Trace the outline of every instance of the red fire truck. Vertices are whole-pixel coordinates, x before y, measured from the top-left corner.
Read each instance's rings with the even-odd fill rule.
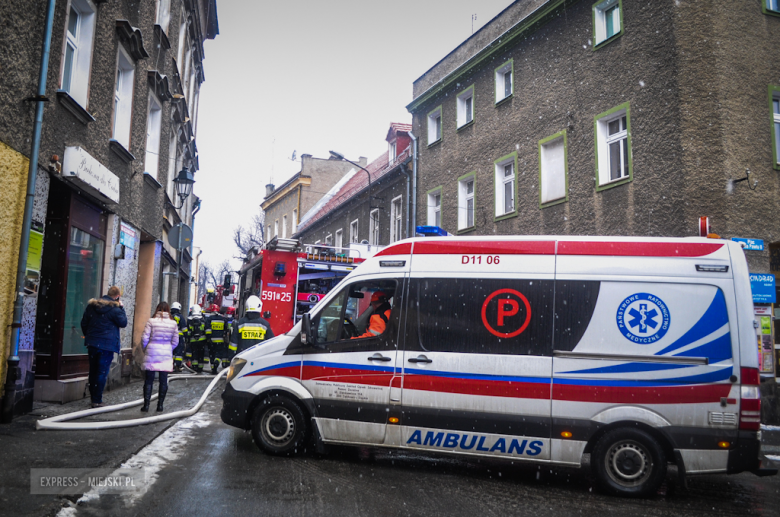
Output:
[[[243,314],[245,300],[249,295],[258,295],[263,303],[263,317],[268,320],[275,335],[283,334],[290,330],[304,314],[359,264],[366,258],[349,256],[354,250],[315,245],[303,245],[299,240],[274,238],[246,262],[239,272],[240,300],[238,311]]]

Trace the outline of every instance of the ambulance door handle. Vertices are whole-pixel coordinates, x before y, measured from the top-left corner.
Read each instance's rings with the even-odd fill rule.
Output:
[[[420,355],[416,358],[410,358],[409,357],[408,362],[415,363],[432,363],[432,360],[427,358],[425,355]]]
[[[378,353],[376,353],[372,356],[368,357],[368,361],[372,361],[376,360],[386,362],[393,360],[389,357],[385,357]]]

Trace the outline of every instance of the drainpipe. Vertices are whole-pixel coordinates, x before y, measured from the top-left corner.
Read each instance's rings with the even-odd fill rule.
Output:
[[[410,206],[410,179],[408,171],[406,165],[402,163],[400,171],[406,178],[406,217],[407,221],[406,226],[406,236],[407,238],[411,236],[409,227],[411,219],[409,210]]]
[[[2,423],[10,423],[13,417],[13,410],[16,394],[16,382],[21,373],[18,365],[20,361],[18,354],[24,299],[24,286],[34,198],[40,149],[41,131],[45,98],[52,30],[56,0],[48,0],[40,71],[37,96],[32,99],[36,104],[35,120],[33,129],[32,144],[29,160],[29,170],[18,262],[16,284],[15,288],[16,296],[13,311],[13,319],[11,327],[10,353],[7,362],[7,367],[5,387],[2,409]]]
[[[194,276],[198,273],[192,271],[192,264],[195,263],[196,268],[199,267],[198,262],[193,258],[194,235],[195,215],[200,211],[202,199],[198,198],[191,215],[191,228],[193,233],[193,237],[190,243],[189,250],[190,255],[193,259],[191,263],[190,280],[189,284]],[[184,308],[187,314],[189,313],[190,303],[190,296],[191,286],[188,285],[188,288],[186,289],[185,304]]]
[[[412,177],[412,197],[414,205],[412,213],[412,228],[414,231],[414,235],[416,235],[416,212],[417,206],[416,202],[417,196],[417,179],[418,157],[418,138],[411,132],[408,133],[413,143],[412,160],[413,158]]]

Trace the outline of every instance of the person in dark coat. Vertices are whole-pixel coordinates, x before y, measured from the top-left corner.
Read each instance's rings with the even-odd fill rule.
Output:
[[[90,299],[81,320],[81,326],[89,356],[89,378],[88,382],[91,396],[92,407],[102,407],[102,396],[109,370],[114,354],[120,352],[120,333],[119,329],[127,327],[127,317],[120,298],[120,289],[114,286],[109,289],[107,294],[99,299]]]

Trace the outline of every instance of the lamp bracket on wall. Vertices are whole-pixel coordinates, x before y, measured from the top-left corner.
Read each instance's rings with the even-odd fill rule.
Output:
[[[751,191],[756,189],[758,181],[754,179],[751,186],[750,175],[751,173],[749,169],[746,169],[746,175],[744,178],[736,179],[737,180],[731,179],[729,180],[731,189],[736,184],[744,181],[748,181],[747,182],[748,187]]]

